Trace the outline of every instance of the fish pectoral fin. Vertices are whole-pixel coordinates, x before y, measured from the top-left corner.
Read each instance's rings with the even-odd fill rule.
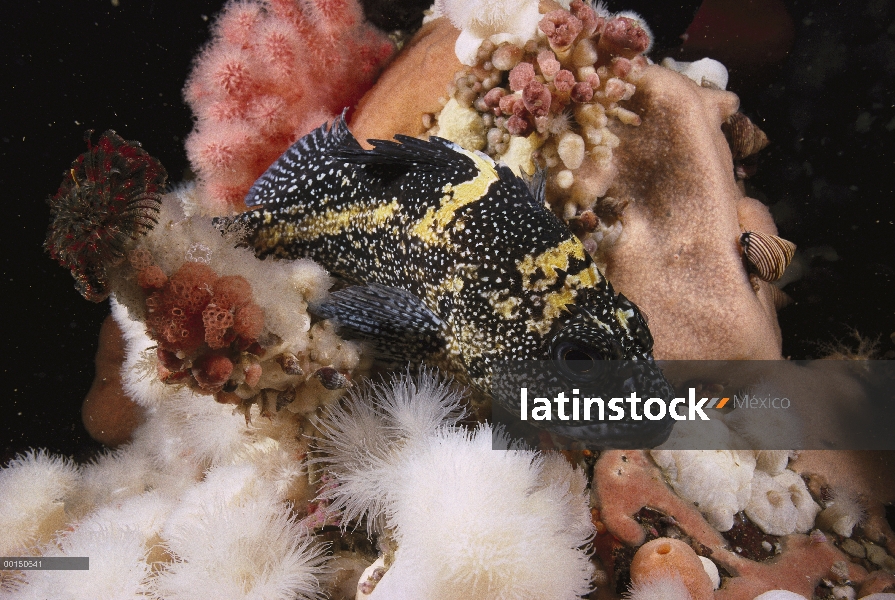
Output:
[[[365,339],[373,343],[378,355],[382,358],[405,360],[409,359],[416,360],[437,354],[445,348],[445,323],[416,296],[405,290],[376,283],[365,285],[351,286],[331,294],[328,300],[316,308],[316,312],[337,322],[345,336]]]

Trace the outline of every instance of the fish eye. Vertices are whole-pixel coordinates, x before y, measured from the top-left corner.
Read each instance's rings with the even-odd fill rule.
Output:
[[[610,357],[603,354],[598,349],[587,344],[576,341],[560,341],[554,346],[553,355],[554,363],[561,374],[568,380],[579,383],[593,382],[599,376],[601,369],[598,363]]]
[[[601,358],[594,356],[592,349],[586,348],[576,345],[563,342],[557,350],[560,360],[565,368],[563,370],[573,374],[577,377],[586,377],[595,370],[596,366],[595,362]]]
[[[566,361],[585,361],[590,363],[594,360],[592,356],[586,351],[579,348],[571,348],[566,350],[564,355],[563,355],[562,359]]]

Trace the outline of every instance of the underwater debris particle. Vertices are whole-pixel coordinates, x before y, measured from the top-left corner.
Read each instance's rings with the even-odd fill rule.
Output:
[[[161,196],[168,175],[161,163],[143,150],[138,142],[124,140],[112,130],[104,132],[95,146],[91,141],[92,129],[85,134],[88,150],[73,161],[56,194],[48,200],[51,210],[51,220],[44,246],[51,257],[70,270],[75,280],[75,288],[87,299],[98,303],[109,295],[106,269],[124,260],[129,243],[150,231],[157,222]]]

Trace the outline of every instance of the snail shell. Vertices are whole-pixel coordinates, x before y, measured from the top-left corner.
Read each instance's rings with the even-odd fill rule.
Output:
[[[742,247],[747,261],[754,271],[762,280],[770,282],[780,279],[793,257],[796,249],[796,245],[780,237],[756,231],[745,231],[740,238],[740,243]]]
[[[793,299],[785,292],[774,285],[770,285],[771,296],[774,306],[777,311],[781,310],[793,302]]]
[[[734,160],[741,160],[758,152],[767,146],[769,141],[765,133],[759,128],[743,113],[737,112],[730,116],[720,127],[727,138]]]

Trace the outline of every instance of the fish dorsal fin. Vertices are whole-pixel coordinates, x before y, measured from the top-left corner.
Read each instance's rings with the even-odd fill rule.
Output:
[[[547,169],[539,167],[526,183],[530,193],[536,204],[542,206],[546,205],[546,195]]]
[[[278,203],[283,196],[282,192],[292,184],[297,173],[318,169],[332,161],[333,154],[338,150],[361,150],[360,146],[349,130],[343,113],[330,124],[325,123],[313,131],[298,140],[271,165],[251,187],[244,200],[247,207],[251,208]]]
[[[543,209],[546,203],[546,170],[542,169],[538,169],[534,175],[529,179],[527,176],[521,177],[515,174],[512,169],[502,162],[497,162],[496,170],[502,182],[516,192],[516,196],[531,203],[531,205]]]
[[[367,141],[374,147],[370,150],[343,147],[335,152],[333,156],[346,162],[363,166],[366,174],[373,179],[387,182],[406,174],[425,172],[476,170],[475,163],[462,148],[450,141],[434,136],[425,141],[407,135],[396,134],[394,140],[371,139]]]

